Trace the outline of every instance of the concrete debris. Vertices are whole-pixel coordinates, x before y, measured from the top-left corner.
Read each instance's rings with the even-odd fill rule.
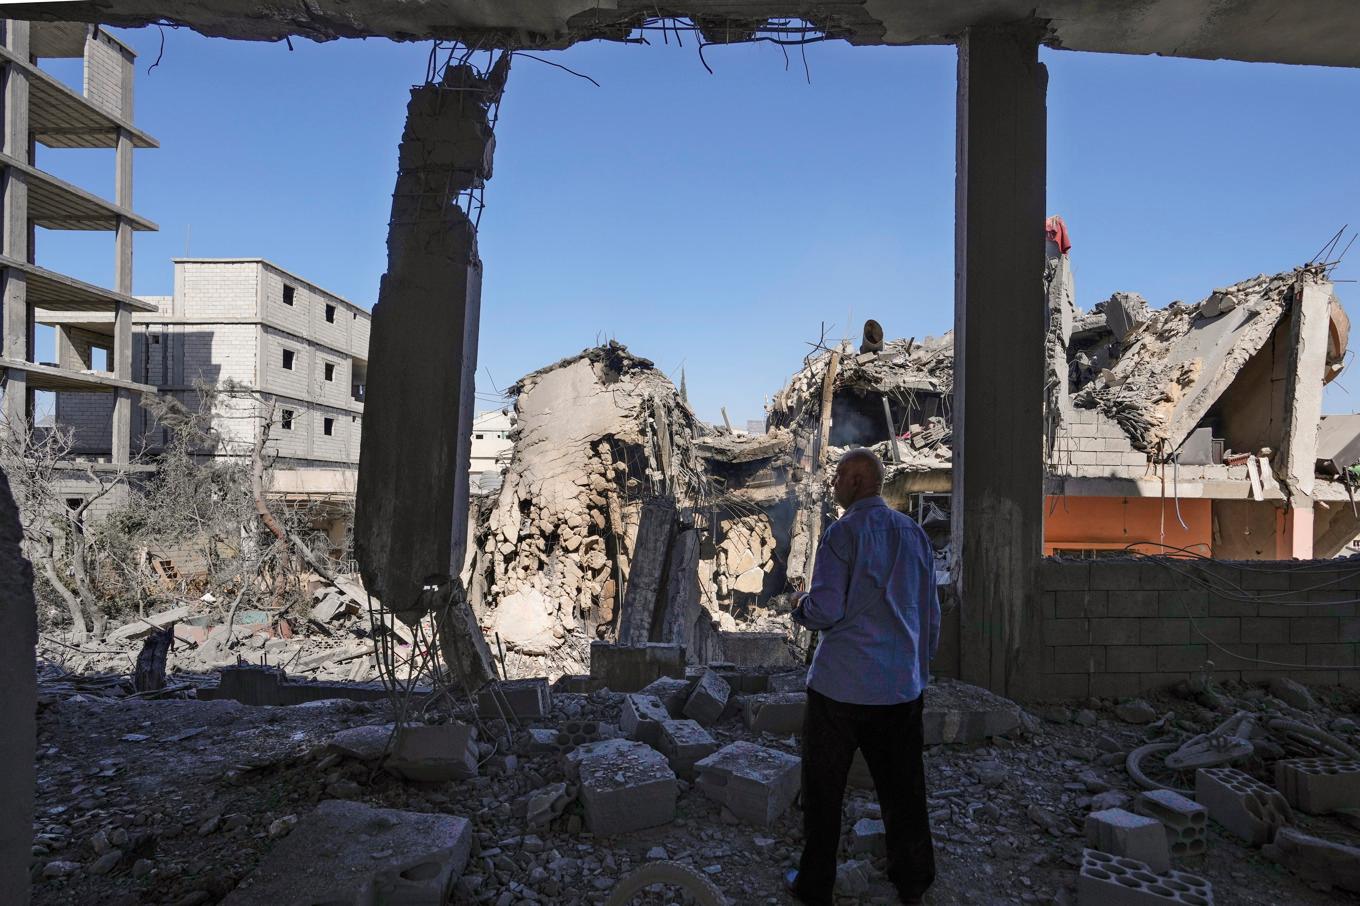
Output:
[[[745,724],[752,732],[762,732],[785,736],[792,734],[801,734],[806,711],[807,695],[803,692],[778,692],[746,696],[741,700]]]
[[[1291,806],[1306,814],[1321,815],[1345,809],[1360,809],[1360,761],[1338,758],[1314,758],[1310,759],[1286,759],[1275,762],[1275,785]]]
[[[759,825],[769,825],[791,805],[801,788],[800,758],[775,750],[738,740],[696,763],[696,786],[705,796],[724,805],[738,818]]]
[[[326,749],[341,756],[364,762],[375,762],[382,758],[388,750],[395,731],[395,724],[356,727],[338,732],[331,736],[325,745]]]
[[[1137,699],[1117,704],[1115,711],[1117,716],[1125,722],[1135,724],[1149,724],[1156,720],[1159,716],[1154,708],[1144,700]]]
[[[697,681],[675,677],[660,677],[642,688],[641,693],[659,698],[672,718],[678,718],[683,716],[683,709]]]
[[[1166,906],[1169,902],[1189,906],[1213,906],[1213,886],[1203,878],[1181,871],[1170,871],[1159,875],[1149,866],[1135,859],[1117,856],[1091,849],[1084,849],[1082,855],[1078,886],[1078,906]]]
[[[657,745],[661,723],[670,719],[670,714],[660,698],[640,693],[634,693],[625,696],[620,718],[620,729],[629,738],[643,741],[652,746]]]
[[[591,679],[614,692],[637,692],[663,676],[675,679],[683,679],[685,675],[685,651],[680,646],[666,643],[647,643],[636,646],[625,646],[596,641],[589,647],[589,666]]]
[[[1273,677],[1269,683],[1268,689],[1270,694],[1291,707],[1305,711],[1311,711],[1317,709],[1317,704],[1308,688],[1301,683],[1287,677]]]
[[[477,736],[475,728],[467,725],[453,723],[437,725],[418,725],[406,724],[399,727],[395,735],[392,751],[385,764],[386,770],[409,780],[429,782],[443,782],[468,779],[478,774],[478,761]]]
[[[579,783],[579,769],[582,762],[587,759],[597,757],[615,757],[649,748],[647,744],[632,739],[612,738],[585,743],[561,755],[560,763],[564,774],[570,783]]]
[[[533,791],[521,800],[522,816],[529,827],[544,827],[560,816],[575,799],[577,794],[576,787],[563,783],[553,783]]]
[[[884,822],[880,819],[865,818],[858,819],[852,828],[849,843],[850,852],[857,855],[864,854],[875,856],[886,856],[886,832]]]
[[[478,712],[481,717],[491,719],[501,718],[509,714],[521,721],[546,718],[551,712],[551,695],[548,679],[541,677],[496,682],[482,690],[478,696]]]
[[[1360,893],[1360,848],[1321,839],[1291,828],[1282,828],[1275,836],[1273,842],[1263,848],[1263,856],[1308,880],[1354,893]]]
[[[1121,808],[1093,812],[1086,817],[1085,836],[1088,847],[1113,855],[1135,859],[1147,864],[1154,872],[1161,873],[1170,869],[1170,856],[1167,838],[1162,824],[1155,819],[1134,814]]]
[[[376,808],[354,802],[327,800],[299,820],[291,832],[276,841],[261,864],[222,901],[223,906],[275,906],[292,902],[361,904],[365,903],[444,904],[467,864],[473,843],[472,827],[466,819],[445,815]]]
[[[726,709],[731,692],[731,686],[714,670],[710,669],[705,671],[699,679],[684,708],[684,716],[706,726],[716,723]]]
[[[694,720],[664,720],[660,726],[656,746],[666,758],[673,771],[680,777],[689,780],[693,778],[696,764],[716,751],[718,747],[713,737]]]
[[[663,755],[648,746],[638,745],[631,749],[582,759],[579,766],[582,802],[585,810],[586,824],[592,833],[605,836],[626,833],[667,823],[674,820],[677,794],[676,777]]]
[[[1021,708],[1013,702],[979,686],[943,679],[929,686],[925,693],[923,712],[924,740],[928,744],[979,742],[986,739],[1015,733],[1021,726]]]
[[[1196,772],[1195,791],[1196,801],[1207,808],[1209,817],[1230,832],[1252,846],[1259,847],[1271,841],[1279,829],[1293,823],[1292,812],[1288,803],[1280,793],[1239,770],[1232,768],[1221,767],[1200,769]]]
[[[1135,805],[1137,814],[1157,819],[1164,827],[1171,856],[1175,858],[1188,858],[1204,855],[1207,849],[1206,835],[1208,810],[1203,806],[1170,790],[1153,790],[1140,793]]]

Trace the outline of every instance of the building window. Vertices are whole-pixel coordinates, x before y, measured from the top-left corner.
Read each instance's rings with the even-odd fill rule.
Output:
[[[482,434],[476,434],[474,439],[484,439],[484,435]]]
[[[286,370],[293,370],[295,354],[293,350],[285,349],[282,352],[282,367]]]
[[[325,307],[325,320],[329,323],[335,323],[336,306],[332,304],[327,304]]]
[[[154,334],[150,336],[150,341],[152,345],[159,345],[161,342],[161,338],[159,334]]]
[[[332,436],[333,432],[335,419],[332,417],[325,417],[323,420],[323,434],[327,436]]]
[[[324,364],[324,377],[325,381],[332,382],[334,379],[334,373],[335,367],[334,363],[328,363],[330,362]]]
[[[293,430],[294,414],[294,410],[285,408],[281,410],[281,429],[290,431]]]
[[[294,306],[295,288],[286,284],[283,287],[283,302],[285,305]]]
[[[92,345],[89,347],[90,367],[92,371],[101,372],[112,372],[111,359],[111,349],[107,347]]]

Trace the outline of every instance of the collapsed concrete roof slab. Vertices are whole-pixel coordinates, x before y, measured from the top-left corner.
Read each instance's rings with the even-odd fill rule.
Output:
[[[1297,0],[1284,11],[1276,0],[987,0],[821,0],[684,0],[664,6],[665,14],[694,20],[709,41],[741,40],[771,20],[805,20],[828,35],[858,44],[912,45],[949,43],[971,25],[1037,18],[1050,24],[1047,42],[1054,47],[1086,51],[1353,67],[1360,66],[1360,6],[1348,0]],[[657,5],[640,0],[309,0],[305,3],[250,0],[186,0],[171,7],[157,0],[78,0],[74,2],[19,3],[6,6],[6,16],[53,21],[80,21],[132,27],[159,23],[186,26],[208,36],[276,41],[292,35],[322,41],[345,37],[386,37],[398,40],[459,39],[484,46],[562,48],[584,39],[626,37],[634,27],[659,15]]]

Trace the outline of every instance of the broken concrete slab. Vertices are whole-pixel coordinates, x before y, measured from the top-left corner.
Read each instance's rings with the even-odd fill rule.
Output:
[[[636,692],[663,676],[683,679],[685,675],[685,662],[684,649],[679,645],[660,643],[647,643],[633,646],[617,645],[596,641],[590,645],[590,677],[614,692]]]
[[[362,684],[318,681],[300,682],[291,678],[280,668],[249,664],[220,667],[219,685],[199,687],[198,696],[201,700],[232,700],[254,706],[293,706],[310,702],[337,699],[356,701],[376,701],[387,697],[388,693],[379,683]]]
[[[632,693],[625,696],[620,714],[620,729],[628,738],[642,741],[655,747],[658,738],[661,722],[671,719],[668,711],[659,697],[638,693]]]
[[[924,741],[927,746],[948,743],[970,743],[1013,733],[1021,726],[1019,705],[986,689],[953,680],[940,680],[929,685],[924,693],[923,718]]]
[[[801,735],[806,711],[807,697],[805,692],[783,692],[746,696],[742,698],[741,706],[746,727],[754,732],[765,732],[780,736]]]
[[[1138,815],[1119,808],[1091,812],[1086,818],[1084,830],[1087,843],[1091,848],[1113,855],[1135,859],[1145,863],[1157,874],[1170,869],[1169,846],[1163,826],[1157,819]]]
[[[1272,842],[1264,847],[1262,853],[1265,857],[1285,867],[1310,881],[1360,894],[1360,848],[1336,843],[1303,833],[1293,828],[1280,828]]]
[[[726,709],[731,692],[731,687],[716,671],[711,669],[704,672],[687,701],[683,712],[685,716],[707,726],[716,723]]]
[[[877,856],[886,856],[886,834],[885,825],[882,820],[865,817],[860,819],[853,825],[850,836],[849,845],[850,852],[855,855],[866,854]]]
[[[406,779],[423,782],[443,782],[468,779],[477,775],[478,765],[475,727],[453,723],[437,725],[402,725],[396,732],[391,753],[385,763],[385,768],[390,772]]]
[[[792,804],[801,787],[801,761],[798,757],[738,740],[696,763],[696,786],[706,797],[725,805],[737,818],[767,827]]]
[[[579,764],[581,799],[585,811],[586,825],[593,834],[608,836],[654,827],[674,820],[678,789],[675,775],[662,754],[647,746],[635,743],[631,749],[585,758]]]
[[[677,775],[688,780],[694,776],[696,763],[717,751],[717,743],[707,730],[691,719],[665,720],[660,724],[656,748],[666,757],[668,762]]]
[[[113,643],[142,639],[153,633],[164,629],[171,624],[189,618],[192,609],[186,605],[138,618],[114,629],[108,633],[106,641]]]
[[[396,724],[385,724],[355,727],[340,731],[332,735],[325,744],[326,750],[349,758],[367,762],[377,761],[387,752]]]
[[[433,906],[446,902],[467,863],[474,837],[470,823],[461,817],[376,808],[350,801],[326,800],[302,818],[289,834],[276,840],[256,869],[222,901],[222,906],[276,906],[294,902],[348,904],[382,903]]]
[[[562,754],[559,759],[560,765],[568,781],[574,783],[579,782],[579,767],[584,760],[594,757],[611,757],[649,747],[646,743],[624,738],[612,738],[588,742]]]
[[[786,668],[798,663],[787,632],[738,631],[724,631],[719,634],[724,659],[743,667]],[[760,578],[763,586],[764,573],[760,573]],[[739,583],[735,588],[741,592],[742,588]],[[756,587],[756,593],[760,592],[762,588]]]
[[[772,674],[768,682],[768,692],[806,692],[807,686],[807,672],[806,668],[787,672]]]
[[[1289,804],[1280,793],[1239,770],[1226,767],[1199,769],[1196,773],[1196,801],[1207,807],[1210,818],[1252,846],[1261,846],[1274,838],[1278,829],[1293,824],[1293,817]]]

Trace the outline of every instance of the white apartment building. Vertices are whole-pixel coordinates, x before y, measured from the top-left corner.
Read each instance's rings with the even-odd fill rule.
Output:
[[[285,470],[352,470],[358,463],[371,315],[366,310],[264,259],[176,258],[173,296],[141,298],[156,309],[133,316],[132,377],[197,408],[199,387],[232,382],[241,392],[219,395],[216,426],[223,438],[222,455],[248,455],[263,428],[265,415],[274,407],[268,450],[277,457],[276,467]],[[57,397],[56,423],[74,430],[80,447],[108,447],[111,411],[104,395],[61,392]],[[58,330],[58,346],[79,352],[99,340],[98,326],[71,315],[43,317]],[[164,432],[144,409],[135,416],[134,437],[149,451],[164,444]]]
[[[470,471],[475,476],[486,472],[498,473],[508,459],[513,446],[510,433],[515,424],[515,417],[510,407],[482,412],[474,418],[472,429]]]

